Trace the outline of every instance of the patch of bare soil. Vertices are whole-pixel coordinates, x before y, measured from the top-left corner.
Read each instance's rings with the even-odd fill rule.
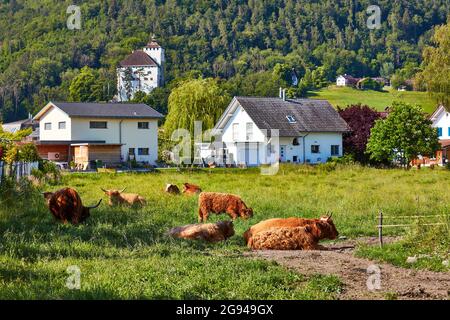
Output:
[[[248,252],[247,255],[274,261],[295,271],[306,275],[321,274],[338,276],[345,285],[343,292],[339,295],[337,299],[352,300],[365,300],[395,298],[400,299],[415,299],[419,300],[428,299],[450,299],[450,273],[442,273],[423,270],[415,270],[398,267],[385,263],[379,263],[366,259],[353,256],[354,249],[358,242],[376,245],[377,238],[361,238],[356,240],[348,240],[325,244],[329,251],[274,251],[265,250]],[[367,280],[375,273],[368,273],[368,268],[371,264],[380,267],[381,285],[379,290],[368,290]],[[392,242],[397,238],[388,238],[385,242]],[[372,285],[377,282],[369,281]]]

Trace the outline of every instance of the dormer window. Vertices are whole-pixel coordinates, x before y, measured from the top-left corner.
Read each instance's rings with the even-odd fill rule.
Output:
[[[286,116],[286,117],[289,123],[296,123],[296,120],[294,116],[293,115],[290,115]]]

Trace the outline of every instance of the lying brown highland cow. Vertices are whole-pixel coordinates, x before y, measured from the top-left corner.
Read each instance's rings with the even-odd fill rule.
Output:
[[[281,250],[326,250],[326,248],[318,244],[320,240],[327,239],[334,239],[337,237],[338,233],[335,227],[325,221],[319,221],[300,227],[276,227],[267,229],[256,234],[252,237],[248,244],[249,248],[256,249]]]
[[[171,184],[167,184],[165,190],[165,192],[171,194],[176,195],[180,194],[180,191],[177,185]]]
[[[85,221],[90,215],[90,210],[97,208],[100,204],[102,200],[100,199],[97,205],[88,207],[83,206],[81,199],[76,190],[69,188],[64,188],[53,193],[51,192],[47,192],[43,193],[45,199],[48,207],[51,213],[54,217],[57,220],[64,223],[70,222],[73,224],[77,224]]]
[[[197,194],[202,192],[201,188],[199,186],[192,184],[188,183],[184,183],[183,188],[183,193],[188,195],[192,195]]]
[[[101,189],[109,198],[109,205],[111,206],[115,206],[123,204],[133,205],[137,205],[142,206],[146,204],[146,200],[141,196],[137,194],[126,193],[122,193],[124,192],[126,188],[122,189],[121,191],[117,190],[106,190],[102,188]]]
[[[217,242],[225,240],[234,235],[234,229],[232,221],[222,221],[217,223],[201,224],[193,224],[180,227],[175,227],[169,231],[169,235],[175,238],[179,238],[197,240],[201,240],[209,242]]]
[[[278,218],[270,219],[262,221],[248,229],[243,236],[245,241],[249,247],[252,247],[252,238],[257,234],[263,231],[273,228],[292,228],[301,227],[317,223],[321,223],[329,227],[331,233],[334,232],[336,233],[335,237],[337,237],[338,233],[330,215],[330,216],[321,217],[320,219],[312,219],[292,217],[290,218]]]
[[[248,208],[239,196],[224,193],[206,192],[201,192],[199,198],[199,222],[203,222],[207,221],[210,212],[217,214],[226,213],[234,220],[240,217],[244,219],[252,218],[253,212],[252,208]]]

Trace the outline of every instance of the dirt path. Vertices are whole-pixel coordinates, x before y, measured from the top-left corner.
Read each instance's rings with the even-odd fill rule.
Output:
[[[407,269],[393,266],[389,264],[375,262],[367,259],[354,257],[353,252],[356,243],[360,241],[367,243],[377,243],[375,238],[366,238],[357,240],[342,241],[337,244],[326,245],[331,251],[256,251],[249,253],[249,255],[270,260],[274,260],[280,264],[306,275],[318,274],[330,274],[338,276],[345,285],[344,291],[339,295],[338,299],[385,299],[389,296],[394,296],[398,299],[450,299],[450,273],[442,273],[420,270]],[[367,281],[370,275],[367,270],[370,265],[377,265],[381,271],[381,289],[373,291],[368,290]]]

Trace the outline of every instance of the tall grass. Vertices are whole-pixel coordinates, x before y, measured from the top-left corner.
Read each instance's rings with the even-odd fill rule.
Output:
[[[295,216],[317,217],[331,211],[340,234],[348,237],[375,236],[378,210],[390,215],[437,214],[450,211],[450,205],[448,201],[450,170],[424,170],[416,171],[380,170],[355,166],[306,166],[284,165],[276,176],[261,176],[258,169],[238,170],[204,170],[179,172],[168,170],[147,174],[72,174],[64,176],[60,186],[46,186],[39,191],[53,191],[65,186],[75,187],[86,205],[95,204],[103,195],[100,188],[128,188],[126,192],[136,192],[146,197],[149,204],[142,209],[111,208],[104,204],[94,211],[86,223],[75,227],[54,222],[37,190],[27,194],[17,193],[13,200],[0,199],[0,298],[175,298],[332,299],[340,290],[337,279],[324,277],[307,278],[271,263],[244,258],[242,254],[246,249],[241,234],[250,226],[266,218]],[[235,221],[236,235],[224,243],[212,244],[169,239],[166,234],[171,227],[197,222],[197,197],[167,195],[163,191],[167,182],[180,185],[185,182],[197,183],[206,191],[228,192],[240,195],[248,205],[254,208],[255,216],[249,221]],[[65,287],[66,267],[77,264],[82,270],[82,290],[69,290]],[[403,229],[391,229],[387,235],[405,235]],[[423,243],[429,242],[433,247],[439,239],[418,239]],[[211,221],[224,220],[226,216],[212,216]],[[324,285],[335,289],[323,291]]]

